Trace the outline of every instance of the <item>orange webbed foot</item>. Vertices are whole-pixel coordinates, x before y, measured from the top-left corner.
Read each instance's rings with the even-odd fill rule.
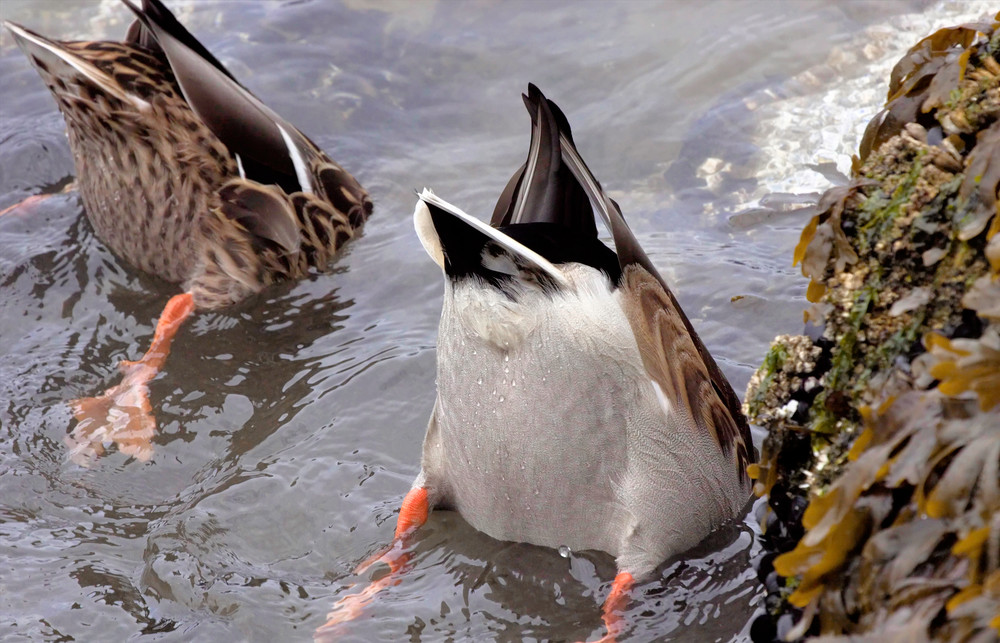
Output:
[[[0,210],[0,217],[10,214],[30,214],[34,206],[38,205],[56,194],[64,194],[77,188],[75,181],[70,181],[61,189],[55,192],[32,195],[27,197],[21,201]]]
[[[17,212],[19,210],[23,210],[26,212],[30,212],[31,208],[54,195],[51,194],[41,194],[27,197],[27,198],[19,202],[9,206],[0,211],[0,216],[2,216]]]
[[[70,405],[78,422],[73,431],[65,440],[70,450],[69,459],[85,466],[104,453],[107,445],[114,443],[121,452],[147,462],[153,453],[152,439],[156,431],[156,421],[150,404],[148,383],[156,376],[166,359],[174,336],[183,322],[194,310],[193,297],[189,292],[171,298],[158,322],[152,344],[141,360],[135,361],[122,361],[119,367],[123,374],[122,382],[108,389],[100,396],[73,400]]]
[[[383,563],[389,567],[389,572],[372,581],[362,591],[345,596],[336,602],[327,616],[327,621],[314,632],[314,641],[331,641],[336,639],[342,625],[357,618],[378,593],[389,587],[397,585],[401,582],[400,574],[406,569],[412,553],[405,547],[405,540],[420,526],[426,522],[429,511],[428,493],[426,488],[415,487],[408,492],[403,501],[398,519],[393,543],[388,549],[365,560],[355,570],[355,574],[362,574],[376,564]]]
[[[153,374],[140,373],[140,377],[126,375],[121,383],[108,389],[100,396],[73,400],[70,405],[78,422],[71,435],[66,436],[70,459],[85,466],[104,453],[106,445],[114,443],[121,452],[134,457],[141,461],[148,461],[152,455],[152,439],[157,429],[148,396],[149,390],[146,384]]]
[[[354,620],[362,614],[366,606],[370,604],[378,593],[385,589],[399,584],[402,579],[398,576],[406,568],[410,558],[410,552],[405,550],[401,541],[396,541],[386,552],[373,556],[362,563],[355,569],[355,574],[362,574],[375,565],[381,563],[387,565],[389,569],[387,573],[373,580],[359,592],[349,594],[338,600],[327,615],[327,621],[314,632],[314,641],[335,640],[339,631],[339,626]]]

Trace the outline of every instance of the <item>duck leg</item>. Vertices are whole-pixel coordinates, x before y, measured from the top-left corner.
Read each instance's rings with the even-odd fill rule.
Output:
[[[27,209],[29,214],[31,208],[53,196],[60,194],[65,194],[76,189],[76,181],[71,179],[67,184],[57,191],[33,195],[27,197],[21,201],[13,204],[0,211],[0,217],[17,211],[21,209]]]
[[[120,383],[108,389],[100,396],[73,400],[70,405],[78,422],[71,435],[66,436],[70,459],[85,465],[95,456],[103,454],[105,443],[114,442],[120,451],[145,462],[152,456],[152,437],[155,433],[156,423],[148,397],[148,385],[165,363],[175,334],[194,309],[193,296],[188,292],[170,298],[159,319],[151,345],[139,361],[124,361],[119,365],[124,377]]]
[[[43,194],[41,195],[32,195],[19,202],[9,206],[0,211],[0,216],[3,216],[22,208],[28,208],[52,196],[51,194]]]
[[[393,543],[387,550],[368,559],[356,568],[355,574],[363,573],[376,563],[384,563],[390,568],[388,573],[372,582],[359,592],[348,595],[338,600],[327,617],[328,621],[314,632],[314,640],[321,641],[337,639],[336,631],[339,625],[357,618],[378,593],[384,589],[399,584],[400,580],[399,576],[409,562],[410,552],[405,546],[405,540],[426,522],[430,508],[427,489],[421,486],[415,486],[407,493],[402,503],[394,535]]]
[[[625,622],[622,613],[627,605],[629,592],[636,582],[630,572],[620,571],[615,578],[610,592],[602,607],[602,616],[607,632],[597,643],[615,643],[617,636],[624,630]]]

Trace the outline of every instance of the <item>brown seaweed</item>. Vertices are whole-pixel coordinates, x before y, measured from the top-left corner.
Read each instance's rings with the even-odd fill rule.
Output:
[[[886,106],[869,124],[862,141],[859,152],[860,162],[864,162],[872,151],[878,149],[883,143],[899,133],[906,123],[917,122],[918,116],[944,104],[953,88],[964,78],[969,58],[981,34],[992,33],[992,23],[980,22],[941,29],[914,45],[896,65],[891,73]]]
[[[779,337],[749,385],[744,408],[751,420],[768,428],[760,463],[751,469],[757,495],[766,495],[772,515],[765,522],[764,546],[775,555],[772,569],[787,580],[766,600],[773,614],[800,608],[802,616],[789,638],[817,632],[824,641],[846,636],[889,636],[904,640],[996,640],[1000,628],[1000,233],[1000,13],[994,23],[974,23],[940,30],[916,44],[893,69],[886,108],[869,124],[849,186],[833,188],[823,196],[792,257],[809,279],[807,317],[821,333]],[[805,498],[804,511],[792,509]]]

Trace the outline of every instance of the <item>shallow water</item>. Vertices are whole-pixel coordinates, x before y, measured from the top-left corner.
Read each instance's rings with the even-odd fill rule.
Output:
[[[116,362],[141,355],[172,287],[123,265],[94,237],[75,193],[55,196],[33,209],[0,218],[0,640],[120,640],[145,634],[167,640],[305,640],[356,578],[351,569],[391,539],[395,509],[418,469],[421,439],[434,397],[434,349],[442,279],[411,231],[414,190],[426,186],[471,213],[487,217],[500,190],[526,154],[529,122],[518,95],[533,80],[567,112],[580,150],[625,215],[739,393],[775,334],[800,330],[805,283],[789,260],[805,217],[789,206],[809,199],[771,193],[813,193],[842,178],[865,123],[884,98],[886,72],[907,46],[933,29],[982,14],[987,3],[931,4],[923,1],[634,3],[346,2],[170,2],[181,20],[255,93],[311,136],[363,182],[377,203],[366,231],[325,274],[278,286],[231,310],[198,316],[182,330],[165,370],[150,386],[160,428],[153,460],[144,464],[114,452],[87,469],[67,461],[63,439],[73,424],[67,400],[98,393],[116,381]],[[454,514],[440,512],[421,533],[412,570],[344,632],[356,640],[573,640],[595,635],[614,567],[609,557],[501,543],[476,532]],[[756,552],[752,519],[722,529],[638,588],[628,611],[635,628],[623,640],[728,640],[744,636],[762,598],[749,562]],[[74,174],[60,115],[36,73],[4,32],[0,50],[0,210],[30,195],[58,189]],[[0,16],[63,39],[120,37],[128,14],[115,2],[3,0]]]

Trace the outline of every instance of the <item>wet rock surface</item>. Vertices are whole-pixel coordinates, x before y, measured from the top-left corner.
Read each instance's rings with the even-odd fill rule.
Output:
[[[808,280],[805,334],[778,336],[748,387],[744,409],[751,421],[768,429],[759,465],[751,465],[757,495],[768,497],[761,514],[764,550],[757,573],[767,589],[766,612],[755,621],[750,634],[757,641],[890,636],[897,640],[988,641],[1000,635],[1000,206],[1000,13],[992,20],[942,29],[917,43],[893,69],[885,109],[871,121],[854,164],[852,182],[825,192],[793,253]]]

